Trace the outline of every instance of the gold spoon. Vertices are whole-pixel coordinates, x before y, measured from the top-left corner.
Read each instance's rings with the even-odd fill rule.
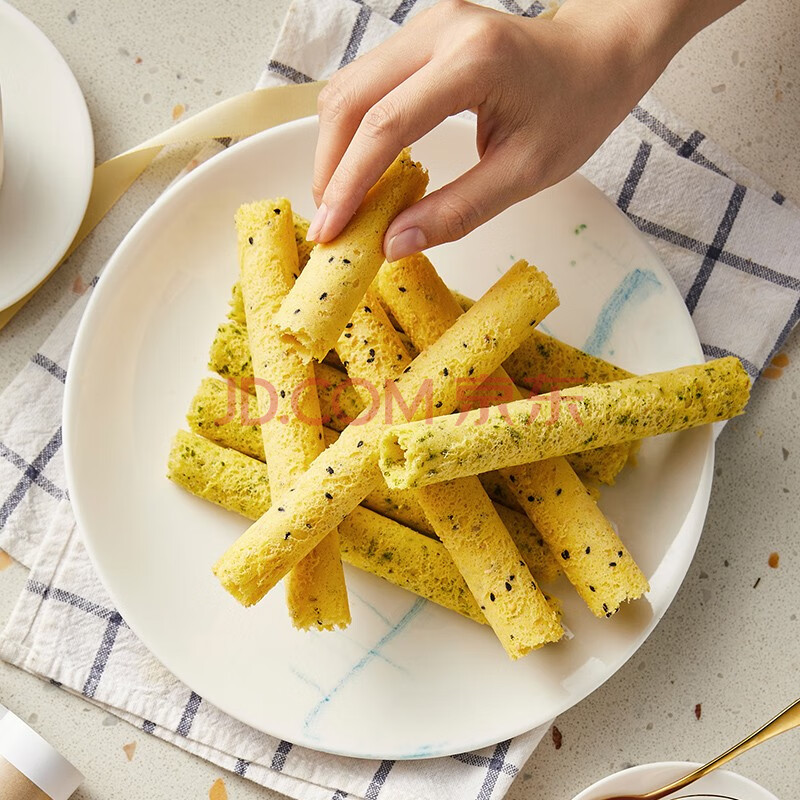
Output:
[[[660,800],[701,778],[748,750],[778,735],[794,728],[800,726],[800,698],[771,720],[741,741],[711,761],[664,787],[641,794],[614,795],[602,798],[602,800]]]

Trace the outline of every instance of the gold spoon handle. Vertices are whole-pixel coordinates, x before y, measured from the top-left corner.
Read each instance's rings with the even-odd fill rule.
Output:
[[[699,779],[743,753],[767,740],[796,727],[800,726],[800,698],[763,726],[716,758],[676,781],[660,789],[641,795],[641,800],[659,800]]]

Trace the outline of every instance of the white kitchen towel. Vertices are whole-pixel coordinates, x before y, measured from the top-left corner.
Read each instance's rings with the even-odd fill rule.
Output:
[[[0,640],[0,657],[88,698],[146,730],[259,783],[298,798],[379,797],[383,800],[442,798],[500,798],[544,733],[542,729],[476,753],[421,762],[357,761],[319,754],[267,737],[225,716],[166,672],[132,635],[99,583],[81,543],[67,495],[61,447],[61,403],[69,353],[91,286],[0,399],[0,546],[31,569],[28,583]],[[738,354],[754,379],[782,344],[800,314],[800,219],[795,208],[694,129],[675,118],[648,95],[583,169],[651,240],[687,300],[707,355]],[[294,0],[260,86],[322,78],[392,33],[406,18],[432,3],[428,0],[379,1],[371,5],[350,0]],[[497,6],[533,17],[543,9],[539,2],[524,10],[511,0]]]

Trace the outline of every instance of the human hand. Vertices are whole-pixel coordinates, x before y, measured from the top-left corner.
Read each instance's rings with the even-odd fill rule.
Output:
[[[327,242],[341,232],[364,197],[401,148],[417,140],[449,116],[470,108],[476,112],[478,163],[466,173],[401,213],[390,225],[384,241],[384,252],[389,261],[461,237],[509,206],[561,180],[583,164],[645,92],[684,41],[693,34],[682,0],[664,0],[660,3],[620,0],[599,4],[594,0],[569,0],[552,19],[531,19],[505,14],[459,0],[444,0],[416,17],[389,40],[336,73],[319,96],[320,130],[315,160],[313,194],[319,207],[307,238]]]

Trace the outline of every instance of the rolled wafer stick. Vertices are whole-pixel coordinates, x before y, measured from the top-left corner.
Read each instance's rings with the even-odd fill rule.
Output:
[[[354,216],[342,232],[331,242],[317,245],[312,251],[309,261],[301,276],[282,304],[275,320],[306,362],[313,358],[320,361],[333,347],[364,296],[383,260],[383,238],[388,227],[397,214],[421,198],[428,183],[427,171],[411,159],[409,150],[405,149],[370,190]]]
[[[208,365],[210,370],[231,381],[234,385],[251,394],[256,393],[246,327],[232,321],[219,325],[211,348]],[[342,430],[363,411],[364,405],[355,386],[350,382],[346,373],[324,362],[314,364],[315,383],[323,423],[338,431]]]
[[[518,387],[522,387],[524,396],[543,393],[587,383],[601,383],[633,376],[632,374],[602,359],[590,355],[538,330],[534,330],[531,335],[503,364],[504,369]],[[571,466],[581,475],[612,486],[618,474],[638,448],[637,442],[606,446],[568,455]],[[452,291],[463,310],[468,310],[475,302],[458,292]]]
[[[442,541],[509,657],[515,660],[547,642],[558,640],[563,633],[556,613],[549,606],[508,530],[476,477],[472,477],[421,489],[414,494],[438,537]],[[356,313],[345,330],[345,347],[342,351],[342,338],[336,347],[351,377],[367,382],[386,381],[399,377],[410,358],[382,307],[380,313]],[[436,311],[423,303],[418,308],[420,321],[436,316]],[[369,301],[374,305],[379,301],[374,297]]]
[[[307,241],[306,236],[310,222],[293,211],[293,222],[295,242],[297,253],[298,269],[302,270],[308,261],[314,243]],[[244,302],[242,295],[241,283],[237,282],[233,286],[229,302],[230,308],[228,314],[229,319],[242,325],[246,325]]]
[[[384,433],[381,448],[381,469],[390,487],[410,488],[474,473],[553,457],[595,445],[628,441],[683,430],[743,414],[749,395],[749,379],[739,360],[732,356],[660,373],[656,373],[603,384],[594,384],[571,388],[569,398],[553,393],[511,403],[505,408],[477,409],[466,414],[441,417],[424,426],[414,423],[392,426]],[[531,410],[550,406],[550,414]]]
[[[219,560],[213,570],[225,588],[242,603],[249,606],[260,599],[370,492],[381,484],[377,446],[386,420],[397,412],[401,400],[405,418],[419,420],[434,413],[449,413],[457,404],[457,381],[470,371],[492,372],[542,318],[558,304],[556,292],[544,274],[520,260],[434,345],[419,355],[396,382],[381,394],[377,413],[368,410],[347,427],[338,440],[318,457],[287,493],[282,493],[275,503]]]
[[[387,380],[399,376],[412,359],[389,320],[376,294],[370,289],[347,323],[336,344],[336,352],[366,407],[377,401],[378,395]]]
[[[396,522],[364,508],[356,508],[339,526],[341,555],[343,559],[357,568],[375,575],[479,623],[486,624],[484,617],[452,560],[442,544]],[[259,518],[270,507],[271,499],[267,470],[264,464],[235,451],[227,450],[197,435],[179,431],[173,441],[169,458],[168,477],[175,483],[195,495],[253,520]]]
[[[273,319],[278,307],[292,286],[299,271],[292,212],[289,200],[281,198],[240,206],[235,217],[237,233],[241,285],[256,387],[261,432],[267,454],[266,464],[271,484],[276,492],[286,490],[325,447],[312,366],[303,363],[294,351],[283,342]],[[330,630],[348,625],[351,619],[340,555],[338,533],[335,528],[291,570],[285,581],[287,607],[294,626],[300,629]]]
[[[375,403],[375,395],[361,384],[355,386],[343,383],[348,377],[341,371],[343,367],[337,358],[333,367],[335,353],[331,351],[324,362],[315,366],[319,399],[324,421],[340,431],[361,412],[364,402]],[[252,369],[247,342],[246,326],[233,321],[219,326],[211,348],[209,368],[226,378],[252,379]],[[567,457],[573,467],[580,475],[604,483],[611,484],[628,459],[631,445],[625,444],[573,454]],[[407,351],[414,356],[419,353],[405,333],[397,331]],[[253,383],[244,383],[245,388],[253,390]],[[363,397],[359,399],[359,385]],[[493,497],[500,502],[504,502],[500,497]],[[498,395],[498,402],[504,398]]]
[[[233,449],[259,460],[264,461],[264,445],[258,426],[250,423],[250,396],[236,387],[214,378],[204,378],[192,401],[187,417],[190,430],[226,448]],[[535,579],[540,583],[552,582],[560,573],[559,566],[528,518],[521,512],[505,508],[499,503],[495,503],[495,508],[509,531]],[[411,491],[391,490],[383,483],[363,499],[361,505],[425,534],[435,536],[435,531]],[[327,447],[338,438],[337,431],[326,427],[323,431]],[[512,503],[517,503],[510,492],[504,496]]]
[[[611,616],[623,601],[639,598],[648,588],[648,582],[611,525],[565,459],[557,458],[499,471],[502,480],[540,532],[554,557],[561,558],[562,570],[596,616]],[[379,291],[395,317],[419,347],[429,346],[464,313],[425,255],[419,254],[396,262],[383,264],[377,282]],[[520,395],[503,369],[499,368],[492,376],[497,385],[511,388],[513,396],[519,399]],[[620,568],[609,579],[607,565],[611,561],[618,563]],[[418,489],[418,497],[428,489]],[[501,401],[511,399],[507,393]],[[569,558],[571,552],[577,553],[575,558]]]
[[[235,450],[263,462],[265,458],[264,445],[259,426],[252,421],[251,407],[255,399],[237,387],[213,378],[204,378],[191,402],[187,417],[190,430],[226,448]],[[381,481],[380,485],[362,500],[362,505],[426,534],[434,536],[434,531],[411,492],[391,490]],[[323,430],[325,446],[330,446],[338,437],[337,431],[326,426]],[[548,564],[545,574],[549,576],[558,571],[558,563]],[[536,534],[532,531],[528,536],[535,548]],[[538,557],[543,564],[546,559],[543,551]]]

